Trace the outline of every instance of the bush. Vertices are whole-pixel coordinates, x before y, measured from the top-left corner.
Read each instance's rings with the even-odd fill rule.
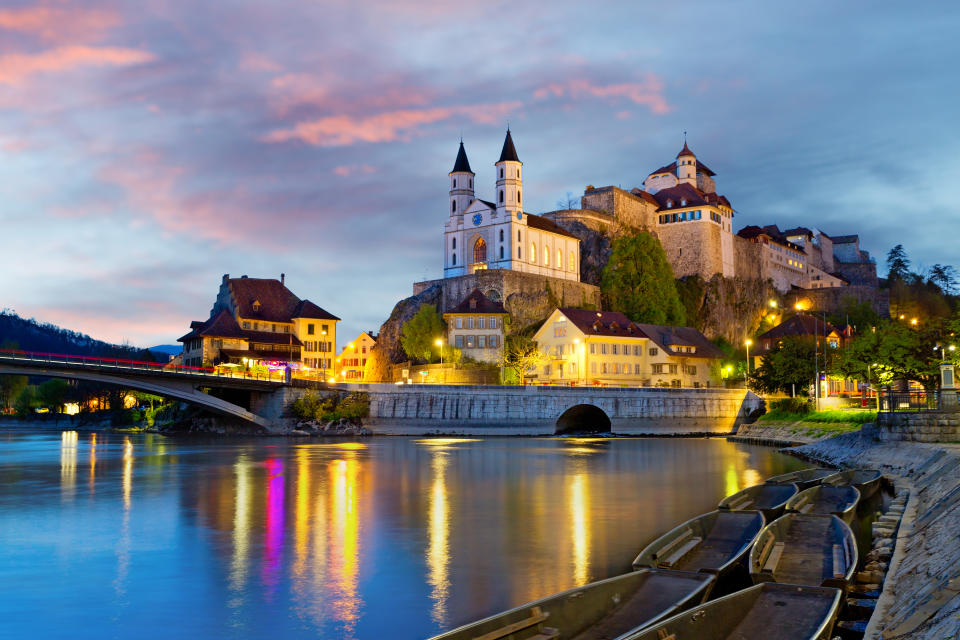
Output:
[[[291,413],[297,418],[303,420],[313,420],[332,421],[341,419],[356,420],[369,416],[369,394],[361,392],[322,397],[315,393],[309,393],[298,399],[291,405]]]
[[[775,412],[787,414],[806,414],[812,412],[812,403],[806,398],[784,398],[773,400],[770,404],[770,408],[771,412]]]

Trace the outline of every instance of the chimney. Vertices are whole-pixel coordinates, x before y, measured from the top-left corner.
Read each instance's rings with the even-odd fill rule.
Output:
[[[285,281],[285,274],[283,273],[281,273],[280,279],[281,285],[284,285]]]

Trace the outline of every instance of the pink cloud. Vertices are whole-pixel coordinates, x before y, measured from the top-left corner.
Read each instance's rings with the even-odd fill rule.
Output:
[[[602,85],[597,85],[583,79],[573,80],[563,83],[551,83],[535,91],[533,96],[537,99],[545,99],[551,96],[556,97],[568,97],[574,99],[585,97],[590,97],[606,99],[613,98],[625,99],[637,104],[647,106],[654,114],[665,114],[671,110],[663,94],[664,86],[663,81],[658,77],[649,73],[642,82],[630,82]]]
[[[376,168],[367,164],[355,165],[344,165],[335,167],[332,171],[333,174],[343,177],[349,177],[350,175],[361,174],[372,174],[376,172]]]
[[[245,71],[252,72],[278,72],[283,70],[282,66],[264,55],[254,52],[247,52],[241,56],[240,63],[240,68]]]
[[[63,72],[85,67],[128,66],[148,62],[155,58],[151,53],[136,49],[109,47],[64,46],[34,54],[9,54],[0,56],[0,84],[17,85],[34,74]]]
[[[96,9],[82,9],[74,7],[67,9],[44,7],[29,7],[16,9],[0,9],[0,29],[18,32],[34,36],[47,42],[68,41],[90,41],[99,39],[103,33],[120,24],[120,18],[115,14]]]
[[[363,94],[342,85],[339,76],[331,74],[321,75],[302,73],[287,73],[271,79],[270,105],[275,113],[282,116],[299,107],[314,107],[338,112],[390,108],[421,106],[427,105],[434,96],[431,90],[421,87],[387,87],[379,86],[375,92]]]
[[[274,130],[261,137],[262,142],[281,143],[298,140],[316,146],[326,147],[351,145],[360,142],[376,143],[400,140],[407,141],[418,133],[418,127],[443,121],[458,116],[466,117],[477,123],[490,124],[504,119],[506,115],[522,106],[521,102],[506,102],[497,104],[466,106],[436,107],[421,109],[404,109],[389,111],[369,116],[335,115],[298,123],[289,128]]]

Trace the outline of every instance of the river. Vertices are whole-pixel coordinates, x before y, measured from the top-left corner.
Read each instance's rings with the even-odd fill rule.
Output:
[[[689,517],[712,509],[720,498],[772,475],[807,465],[768,448],[727,442],[723,439],[423,438],[380,437],[361,441],[181,439],[150,435],[3,428],[0,432],[0,637],[139,638],[420,638],[535,598],[625,571],[643,544]]]

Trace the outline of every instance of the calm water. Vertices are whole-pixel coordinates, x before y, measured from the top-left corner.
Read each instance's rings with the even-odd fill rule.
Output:
[[[418,638],[553,592],[626,571],[641,546],[681,521],[712,508],[720,498],[771,475],[802,467],[803,463],[769,449],[710,439],[446,439],[380,438],[362,442],[178,440],[154,436],[0,430],[0,637],[141,638]]]

